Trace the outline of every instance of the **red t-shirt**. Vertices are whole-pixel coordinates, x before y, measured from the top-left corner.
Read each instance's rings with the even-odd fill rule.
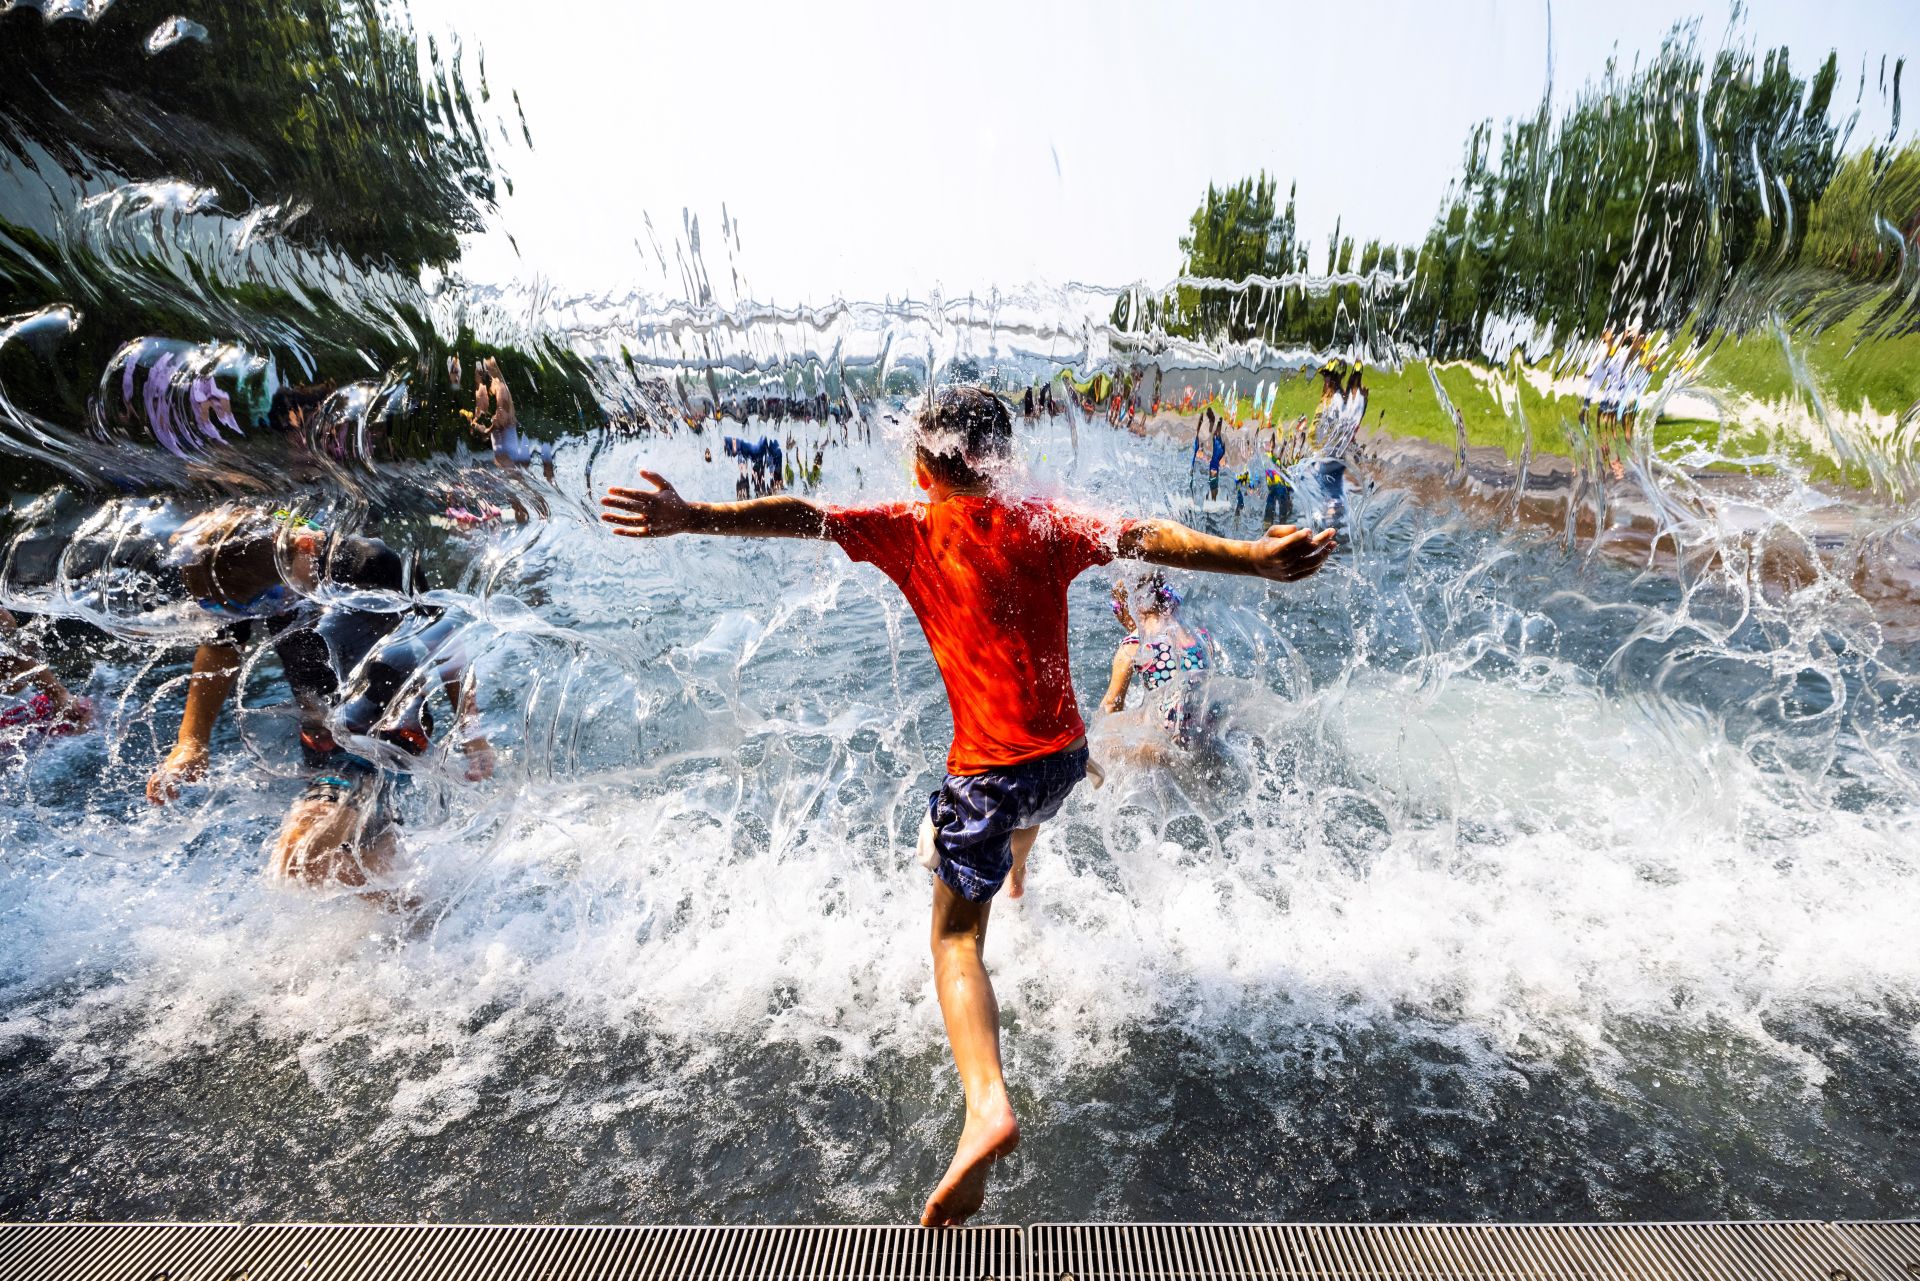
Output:
[[[940,502],[828,509],[825,530],[853,560],[874,563],[901,589],[926,635],[947,689],[955,729],[946,769],[956,775],[977,774],[1058,752],[1086,732],[1072,689],[1067,642],[1067,588],[1083,570],[1112,561],[1122,523],[1039,498],[1011,502],[996,496],[955,496]]]

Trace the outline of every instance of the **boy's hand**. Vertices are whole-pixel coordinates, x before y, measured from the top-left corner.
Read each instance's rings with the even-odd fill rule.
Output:
[[[604,522],[615,527],[614,532],[622,536],[639,538],[667,536],[687,531],[693,524],[693,509],[662,475],[642,470],[640,476],[655,486],[653,490],[613,487],[602,501]]]
[[[1293,581],[1307,577],[1318,571],[1333,549],[1337,531],[1329,528],[1313,535],[1293,525],[1276,525],[1268,529],[1265,536],[1255,541],[1253,547],[1253,565],[1259,576],[1277,581]]]
[[[146,788],[149,801],[155,805],[165,805],[178,797],[182,784],[203,779],[208,767],[208,752],[205,746],[192,743],[178,743],[151,774]]]

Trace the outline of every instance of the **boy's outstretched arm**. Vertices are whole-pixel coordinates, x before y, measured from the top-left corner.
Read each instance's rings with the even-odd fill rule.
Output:
[[[686,533],[745,537],[826,538],[824,513],[820,507],[804,499],[782,495],[725,503],[691,503],[681,497],[664,476],[644,470],[639,475],[657,488],[650,490],[613,487],[602,500],[603,520],[622,536],[644,538]]]
[[[1263,537],[1255,540],[1226,539],[1202,533],[1171,520],[1149,519],[1132,524],[1121,536],[1118,549],[1120,556],[1168,566],[1210,572],[1257,576],[1278,581],[1292,581],[1310,576],[1321,567],[1334,547],[1335,531],[1330,529],[1314,534],[1290,525],[1271,526]]]

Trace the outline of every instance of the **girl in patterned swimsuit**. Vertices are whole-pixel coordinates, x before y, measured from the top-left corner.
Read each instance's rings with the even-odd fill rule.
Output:
[[[1205,629],[1187,626],[1179,617],[1180,594],[1156,571],[1131,584],[1116,582],[1111,603],[1116,617],[1129,631],[1116,650],[1109,689],[1102,701],[1102,710],[1109,713],[1123,711],[1130,683],[1137,673],[1148,695],[1160,709],[1162,725],[1172,745],[1188,751],[1200,746],[1213,734],[1219,709],[1209,703],[1207,694],[1211,660],[1211,640]]]

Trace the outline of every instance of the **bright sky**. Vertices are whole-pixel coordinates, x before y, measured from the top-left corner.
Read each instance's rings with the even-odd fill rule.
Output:
[[[413,0],[415,25],[483,46],[496,109],[519,90],[535,145],[500,149],[517,189],[498,219],[519,247],[490,235],[469,246],[467,274],[485,282],[543,277],[565,290],[678,292],[634,246],[649,212],[670,262],[684,207],[699,215],[709,271],[727,299],[727,260],[718,235],[722,203],[741,226],[740,269],[752,297],[782,304],[1048,283],[1162,281],[1178,268],[1177,239],[1208,180],[1226,183],[1262,168],[1299,182],[1303,229],[1322,244],[1340,213],[1349,233],[1413,241],[1427,228],[1474,122],[1532,112],[1547,81],[1549,16],[1544,0],[1139,3],[1135,0],[980,0],[944,5],[852,0],[574,1],[550,8],[516,0]],[[1911,0],[1752,0],[1744,29],[1761,47],[1788,44],[1802,74],[1837,48],[1848,102],[1864,66],[1863,126],[1887,130],[1887,97],[1879,84],[1882,54],[1920,63],[1920,7]],[[1557,98],[1597,74],[1616,48],[1624,62],[1653,49],[1676,19],[1704,12],[1702,43],[1719,47],[1729,16],[1650,0],[1552,5],[1552,68]]]

